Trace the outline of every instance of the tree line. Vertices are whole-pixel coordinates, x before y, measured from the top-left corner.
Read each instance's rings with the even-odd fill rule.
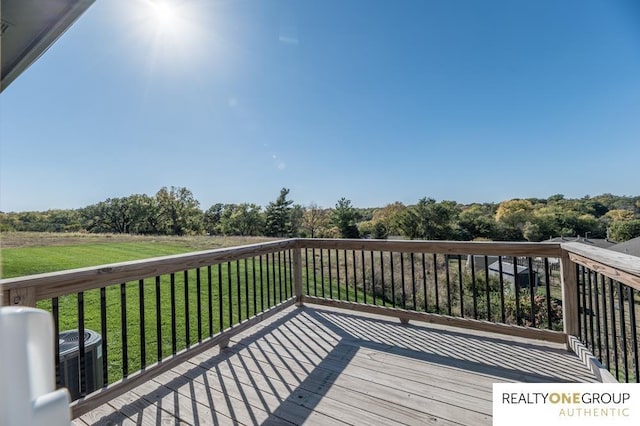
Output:
[[[619,196],[608,194],[577,199],[567,199],[560,193],[544,199],[538,198],[515,199],[494,203],[461,204],[454,201],[438,201],[428,197],[422,198],[412,205],[395,202],[379,208],[356,208],[348,198],[340,198],[332,208],[325,208],[312,204],[305,206],[295,203],[289,197],[290,189],[282,188],[278,196],[265,207],[252,203],[229,204],[217,203],[204,210],[189,189],[182,187],[163,187],[153,196],[136,194],[120,198],[113,198],[79,209],[0,213],[0,231],[119,233],[149,235],[223,235],[328,238],[378,238],[399,237],[411,239],[446,240],[467,240],[540,241],[559,236],[587,236],[593,238],[608,238],[619,242],[640,236],[640,196]]]

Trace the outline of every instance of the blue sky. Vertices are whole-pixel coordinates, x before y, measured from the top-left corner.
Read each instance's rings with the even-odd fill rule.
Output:
[[[497,201],[519,197],[544,197],[561,192],[570,198],[601,194],[636,195],[640,194],[640,3],[633,0],[322,0],[168,0],[163,8],[147,0],[99,0],[35,63],[0,95],[0,211],[17,211],[83,207],[109,198],[141,193],[152,195],[163,186],[187,186],[205,209],[215,203],[253,202],[265,206],[285,186],[296,203],[331,207],[344,196],[360,207],[382,206],[395,200],[410,204],[425,196],[467,203]]]

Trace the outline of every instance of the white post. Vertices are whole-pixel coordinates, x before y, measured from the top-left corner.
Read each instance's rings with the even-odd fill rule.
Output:
[[[7,426],[29,425],[38,426],[70,426],[69,392],[65,389],[55,390],[53,321],[49,313],[39,309],[27,307],[1,307],[0,315],[0,425]]]

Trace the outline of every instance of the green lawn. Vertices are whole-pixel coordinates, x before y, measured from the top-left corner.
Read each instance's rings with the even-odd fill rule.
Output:
[[[175,254],[185,253],[194,250],[181,244],[161,244],[146,242],[128,242],[124,243],[97,243],[63,246],[7,248],[1,250],[3,278],[8,278],[105,264]]]

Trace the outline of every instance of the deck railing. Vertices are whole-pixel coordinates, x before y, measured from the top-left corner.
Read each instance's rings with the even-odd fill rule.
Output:
[[[226,345],[229,337],[277,311],[293,304],[293,283],[294,239],[129,262],[2,280],[4,299],[14,305],[36,306],[51,311],[54,320],[57,384],[67,386],[76,402],[72,403],[74,417],[138,385],[213,345]],[[72,329],[81,337],[91,330],[100,333],[102,343],[94,349],[98,352],[95,358],[88,356],[83,338],[78,338],[77,372],[66,371],[67,363],[61,363],[59,338],[62,331]],[[90,365],[102,373],[97,378],[88,374],[88,363],[97,361],[97,365]],[[97,381],[101,390],[86,398],[88,391],[95,390]],[[62,379],[75,376],[78,381]]]
[[[638,326],[640,290],[640,261],[636,258],[578,244],[538,243],[292,239],[273,242],[1,280],[5,304],[36,306],[52,311],[56,330],[77,329],[81,337],[89,328],[99,332],[103,340],[100,355],[104,387],[88,396],[84,339],[79,339],[79,399],[71,405],[76,417],[212,346],[226,344],[231,336],[296,302],[320,304],[398,317],[402,321],[416,320],[560,342],[580,342],[620,381],[638,381]],[[56,359],[57,370],[61,373],[61,361]]]
[[[640,372],[639,359],[640,347],[638,341],[640,329],[640,258],[607,250],[598,249],[576,243],[569,243],[562,246],[567,252],[570,260],[573,264],[576,283],[576,298],[578,305],[577,322],[575,326],[578,330],[574,334],[590,351],[607,370],[612,373],[615,379],[621,382],[640,382]]]
[[[387,313],[406,319],[411,318],[507,333],[563,341],[562,304],[562,276],[551,267],[558,264],[561,253],[560,244],[418,241],[340,240],[298,239],[302,252],[304,301],[363,310],[365,306],[392,308]],[[523,263],[528,267],[518,266]]]

